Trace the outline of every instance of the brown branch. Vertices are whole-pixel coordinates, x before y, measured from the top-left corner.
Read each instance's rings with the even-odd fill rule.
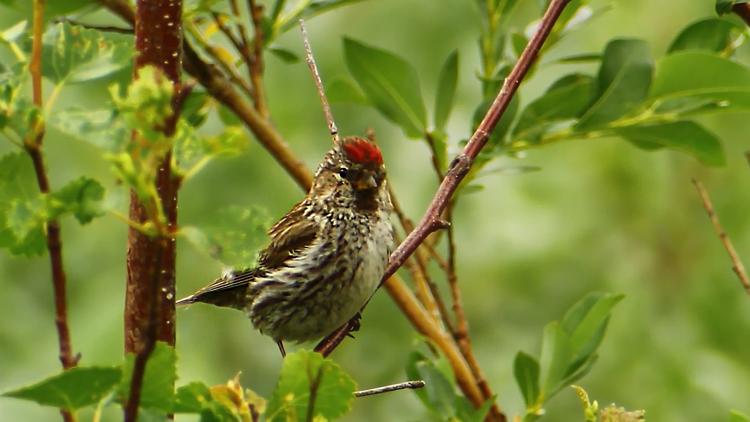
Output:
[[[394,273],[413,252],[417,247],[434,229],[435,222],[439,220],[441,214],[446,208],[455,191],[468,172],[474,160],[487,142],[490,134],[509,104],[520,83],[537,57],[538,53],[560,14],[570,0],[553,0],[545,14],[537,31],[529,42],[521,56],[509,75],[505,80],[500,91],[481,122],[464,149],[453,161],[438,190],[420,222],[415,229],[396,250],[392,255],[386,273],[386,278]]]
[[[55,323],[58,335],[59,353],[59,358],[64,369],[69,369],[77,365],[79,357],[73,355],[67,313],[66,286],[67,282],[63,262],[60,226],[57,219],[49,219],[46,223],[46,242],[49,255],[54,296],[55,314]],[[29,66],[32,82],[32,98],[34,106],[41,110],[43,105],[42,78],[42,38],[44,30],[44,12],[45,4],[44,0],[33,0],[33,32],[31,57]],[[42,119],[31,122],[28,138],[24,140],[24,147],[32,160],[39,190],[43,194],[49,194],[50,188],[42,148],[45,131],[44,123]],[[73,412],[60,409],[60,413],[66,422],[76,421]]]
[[[177,229],[177,195],[180,181],[172,173],[170,151],[158,165],[156,183],[158,198],[166,219],[166,225],[153,238],[131,227],[128,237],[126,297],[124,313],[125,337],[125,352],[136,354],[129,396],[124,411],[124,421],[129,422],[137,419],[143,379],[146,363],[157,341],[163,341],[170,345],[175,345],[175,305],[174,301],[176,244],[174,234]],[[182,2],[178,0],[137,1],[135,33],[136,58],[134,67],[135,77],[139,69],[147,65],[153,65],[160,69],[173,84],[174,92],[171,117],[167,119],[161,128],[165,136],[173,136],[184,96],[180,82],[182,41]],[[135,192],[131,189],[130,212],[129,219],[139,224],[149,221],[160,223],[149,210],[152,206],[142,203]]]
[[[552,0],[542,19],[541,24],[523,52],[521,56],[509,75],[505,80],[500,91],[461,154],[454,159],[439,188],[419,224],[407,237],[392,254],[383,278],[384,282],[397,271],[425,239],[433,232],[442,225],[441,215],[448,205],[450,200],[461,182],[468,172],[474,160],[487,142],[492,131],[509,104],[520,83],[534,62],[543,44],[561,13],[570,0]],[[505,415],[499,414],[499,420],[505,420]],[[482,401],[476,402],[469,397],[475,405],[479,405]],[[466,379],[475,379],[472,375]],[[471,387],[476,388],[475,383]],[[387,288],[389,283],[385,283]],[[457,373],[457,382],[459,378]]]
[[[236,92],[231,82],[218,71],[200,58],[189,42],[185,42],[183,46],[184,55],[183,62],[185,70],[199,81],[209,94],[218,101],[223,104],[239,117],[256,137],[261,144],[287,172],[304,191],[308,190],[312,183],[312,175],[303,162],[299,160],[273,125],[259,114],[243,97]],[[132,25],[134,21],[134,11],[126,0],[98,0],[102,5]]]
[[[748,26],[750,26],[750,4],[746,3],[739,3],[732,6],[732,12],[739,16],[745,21]]]
[[[421,380],[416,380],[412,381],[408,381],[400,383],[389,385],[368,389],[353,392],[356,398],[363,397],[385,393],[395,391],[406,389],[418,389],[422,388],[426,385],[425,381]]]
[[[253,89],[246,80],[242,78],[236,70],[233,64],[228,62],[221,53],[219,48],[209,43],[209,42],[192,22],[186,24],[188,32],[192,35],[196,42],[206,53],[210,55],[224,72],[229,79],[251,99],[253,95]]]
[[[701,182],[694,178],[692,181],[702,200],[705,209],[709,217],[718,236],[731,259],[733,272],[735,272],[747,294],[750,295],[750,280],[747,275],[745,268],[734,247],[729,237],[721,225],[717,215],[714,210],[711,200],[707,191]]]
[[[244,48],[244,55],[250,58],[248,64],[250,77],[254,90],[254,94],[253,99],[256,109],[262,116],[267,118],[269,114],[265,98],[265,92],[262,79],[264,70],[263,49],[265,41],[265,35],[263,31],[263,6],[256,4],[255,0],[248,0],[248,7],[254,27],[253,51],[251,56],[244,32],[244,27],[240,28],[245,39]]]

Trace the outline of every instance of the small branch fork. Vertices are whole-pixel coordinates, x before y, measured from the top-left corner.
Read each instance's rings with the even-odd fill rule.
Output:
[[[732,269],[736,274],[746,293],[750,296],[750,282],[744,266],[735,249],[729,237],[721,225],[717,215],[714,210],[709,194],[701,182],[696,179],[691,179],[702,200],[705,209],[710,219],[717,234],[728,254],[732,263]]]
[[[73,356],[67,313],[66,285],[67,281],[63,263],[62,246],[59,223],[57,219],[49,219],[46,224],[46,242],[50,260],[55,308],[55,322],[57,330],[59,347],[59,358],[65,370],[76,367],[80,356]],[[39,110],[43,110],[42,73],[42,35],[44,31],[44,16],[45,0],[33,0],[33,30],[32,51],[29,66],[32,82],[32,91],[33,103]],[[41,193],[46,194],[50,192],[50,187],[42,149],[45,130],[43,119],[30,123],[35,126],[30,128],[28,138],[24,140],[24,146],[33,163],[39,189]],[[76,420],[74,414],[66,410],[60,410],[63,419],[67,422],[72,422]]]

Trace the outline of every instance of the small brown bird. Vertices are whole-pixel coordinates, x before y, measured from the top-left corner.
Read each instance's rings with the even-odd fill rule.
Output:
[[[377,289],[394,245],[393,230],[390,218],[392,207],[385,179],[385,170],[380,149],[373,143],[360,137],[348,137],[335,143],[318,167],[313,184],[305,199],[297,204],[269,230],[270,244],[260,252],[257,267],[230,272],[192,295],[178,301],[178,305],[201,302],[243,310],[248,314],[255,328],[276,341],[283,354],[283,340],[302,342],[321,338],[329,334],[356,315]]]

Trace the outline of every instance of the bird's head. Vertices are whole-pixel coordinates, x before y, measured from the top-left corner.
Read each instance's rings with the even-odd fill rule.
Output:
[[[347,137],[335,143],[333,148],[326,155],[317,172],[311,194],[316,192],[320,194],[329,193],[339,196],[353,198],[364,206],[371,202],[376,200],[381,190],[385,190],[385,170],[381,152],[377,145],[370,141],[359,137]]]

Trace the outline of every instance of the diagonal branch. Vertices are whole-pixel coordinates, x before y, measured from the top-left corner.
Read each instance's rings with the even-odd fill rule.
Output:
[[[711,200],[707,191],[701,182],[694,178],[692,181],[701,197],[704,207],[710,219],[717,234],[731,259],[733,272],[735,272],[747,294],[750,295],[750,282],[744,266],[735,249],[729,237],[722,227],[713,207]]]
[[[209,94],[227,107],[242,120],[260,143],[288,173],[303,190],[308,190],[312,183],[312,175],[305,165],[294,153],[278,131],[269,120],[265,118],[247,101],[237,92],[232,83],[218,70],[201,59],[190,43],[186,41],[183,45],[183,62],[185,70],[199,81]],[[105,7],[113,13],[132,25],[135,20],[135,13],[127,0],[97,0]]]

